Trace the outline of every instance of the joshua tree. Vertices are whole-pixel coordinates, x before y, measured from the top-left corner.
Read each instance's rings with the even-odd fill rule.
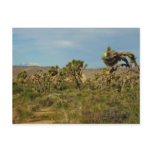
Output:
[[[48,71],[51,76],[54,76],[58,74],[59,70],[59,66],[57,65],[55,66],[51,66],[49,70]]]
[[[25,85],[24,87],[27,77],[28,76],[26,71],[22,71],[24,72],[20,72],[17,76],[17,81],[23,85],[23,89],[25,90]]]
[[[50,91],[51,77],[49,74],[50,73],[45,73],[41,70],[38,70],[36,74],[35,72],[35,74],[31,76],[31,79],[34,87],[36,88],[34,89],[41,93],[44,92]]]
[[[113,50],[112,50],[109,46],[105,52],[104,53],[104,57],[103,55],[102,59],[107,66],[111,67],[110,72],[107,71],[105,74],[104,72],[105,78],[109,78],[107,80],[108,84],[112,82],[116,84],[118,87],[118,91],[122,92],[124,88],[124,87],[128,82],[130,86],[130,84],[133,78],[133,81],[136,79],[132,77],[130,78],[128,77],[132,76],[130,75],[138,77],[139,75],[139,67],[136,61],[135,55],[129,52],[117,52]],[[121,77],[119,72],[119,74],[113,73],[113,71],[116,71],[118,67],[122,67],[121,66],[129,67],[130,69],[131,70],[127,70],[122,73],[121,72]],[[134,63],[135,67],[138,70],[131,69],[132,67],[132,63]],[[124,61],[126,63],[120,64],[116,64],[120,61]],[[129,62],[128,63],[127,57],[129,58]],[[106,75],[107,73],[107,77]]]
[[[82,82],[81,77],[82,79],[82,72],[87,66],[87,64],[84,65],[84,61],[78,60],[73,60],[67,64],[64,70],[66,70],[68,76],[70,76],[76,84],[79,89],[80,89],[80,86]]]
[[[17,79],[20,80],[25,80],[27,77],[27,72],[26,71],[22,71],[24,72],[20,72],[17,76]]]
[[[109,72],[112,72],[116,70],[117,68],[121,66],[132,67],[132,63],[134,63],[135,66],[138,70],[139,72],[139,67],[136,61],[136,59],[134,55],[135,54],[133,54],[129,52],[117,52],[113,50],[109,47],[108,47],[106,51],[104,53],[104,57],[103,55],[102,59],[106,65],[112,67],[111,71]],[[120,61],[124,61],[125,63],[126,64],[115,65]],[[125,57],[128,57],[130,61],[128,62],[127,58]]]
[[[58,81],[60,73],[60,69],[58,65],[54,66],[51,66],[48,71],[48,73],[49,81],[53,84],[55,89],[57,89]]]
[[[35,72],[35,74],[31,76],[32,83],[34,83],[35,89],[36,90],[41,93],[44,92],[49,92],[51,88],[51,85],[53,85],[53,86],[56,90],[59,86],[64,75],[65,74],[61,73],[61,71],[58,66],[51,66],[48,71],[48,73],[45,73],[41,71],[43,70],[38,70],[36,74]]]
[[[32,83],[35,84],[33,86],[35,87],[35,91],[36,89],[39,93],[40,92],[42,91],[41,82],[41,74],[38,72],[39,73],[35,73],[35,74],[31,76]]]

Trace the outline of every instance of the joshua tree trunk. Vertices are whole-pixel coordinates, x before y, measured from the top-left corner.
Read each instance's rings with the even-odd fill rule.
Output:
[[[135,58],[134,54],[133,54],[129,52],[118,52],[116,53],[120,56],[127,56],[130,60],[129,65],[130,63],[131,68],[132,67],[132,63],[134,63],[136,68],[138,69],[138,72],[140,70]],[[126,60],[127,60],[127,59],[126,58]]]
[[[80,84],[76,76],[76,75],[75,71],[73,75],[75,80],[75,81],[78,88],[79,90],[80,88]]]

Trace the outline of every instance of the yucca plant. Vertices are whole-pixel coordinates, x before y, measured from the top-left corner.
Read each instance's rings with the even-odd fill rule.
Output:
[[[134,63],[134,64],[138,71],[139,71],[139,67],[136,61],[136,59],[134,55],[135,54],[133,54],[130,52],[117,52],[111,49],[110,45],[104,53],[104,56],[102,58],[103,61],[107,66],[112,67],[111,72],[115,71],[118,67],[123,66],[130,67],[130,68],[132,67],[132,63]],[[125,63],[126,64],[115,65],[120,61],[124,61]],[[128,62],[127,58],[125,57],[128,57],[130,61]]]
[[[66,65],[65,70],[67,74],[67,75],[71,77],[75,83],[78,89],[80,89],[80,87],[82,82],[81,77],[82,79],[82,72],[87,66],[88,65],[83,63],[85,62],[80,60],[74,60],[74,59]]]
[[[28,76],[26,71],[22,71],[24,72],[20,72],[17,76],[17,82],[20,84],[22,84],[24,92],[25,90],[25,84]]]

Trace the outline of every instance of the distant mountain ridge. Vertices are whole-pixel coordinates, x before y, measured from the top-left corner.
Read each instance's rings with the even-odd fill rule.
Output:
[[[25,66],[21,65],[14,65],[13,68],[13,79],[17,79],[16,78],[18,74],[19,73],[23,71],[25,71],[29,74],[27,75],[31,75],[35,73],[39,70],[42,70],[43,72],[47,72],[50,67],[51,66],[27,66],[23,65]],[[82,72],[86,75],[87,78],[92,78],[96,72],[97,73],[101,71],[100,70],[99,68],[97,69],[86,69]]]
[[[24,66],[22,67],[26,66],[24,67],[31,66],[42,66],[40,64],[32,62],[28,63],[23,63],[16,65],[12,65],[15,66]]]

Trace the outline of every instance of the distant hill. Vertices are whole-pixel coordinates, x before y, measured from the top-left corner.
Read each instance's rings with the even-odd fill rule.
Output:
[[[31,75],[35,73],[39,70],[42,70],[43,72],[47,72],[50,67],[48,66],[44,67],[38,66],[13,66],[13,79],[15,80],[18,74],[19,73],[23,71],[27,71],[28,75]],[[94,74],[98,73],[99,71],[100,73],[100,69],[87,69],[85,70],[84,70],[83,74],[85,74],[87,78],[93,78]]]

